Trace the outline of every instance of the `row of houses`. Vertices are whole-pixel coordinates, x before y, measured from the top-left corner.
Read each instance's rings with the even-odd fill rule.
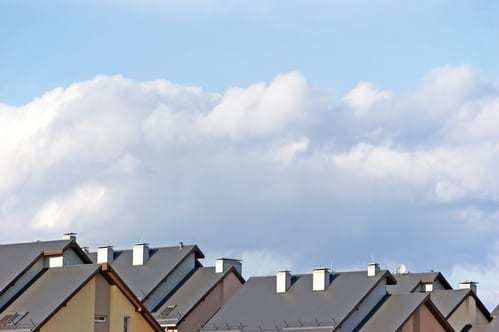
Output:
[[[0,245],[0,331],[80,332],[132,332],[145,331],[194,332],[303,332],[358,331],[384,332],[389,331],[418,332],[447,331],[499,331],[495,309],[491,314],[479,299],[475,282],[463,282],[454,290],[440,272],[410,273],[403,269],[394,274],[374,263],[368,264],[363,271],[337,272],[327,268],[314,269],[310,274],[294,274],[289,271],[280,271],[271,276],[252,277],[247,281],[242,277],[240,260],[225,258],[216,259],[213,266],[203,266],[204,253],[195,245],[183,245],[154,248],[145,243],[137,244],[130,249],[114,250],[112,246],[103,246],[93,252],[78,245],[75,233],[68,233],[61,240],[43,241]]]

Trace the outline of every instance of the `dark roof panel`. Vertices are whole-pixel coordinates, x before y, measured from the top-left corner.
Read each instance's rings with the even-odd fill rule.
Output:
[[[132,266],[133,249],[128,250],[114,251],[114,261],[110,264],[113,269],[128,286],[136,296],[142,301],[149,295],[162,280],[173,271],[176,266],[192,252],[194,252],[198,258],[202,258],[203,255],[197,246],[181,246],[154,248],[150,248],[150,257],[144,265],[138,266]],[[95,263],[96,261],[96,252],[89,255]]]
[[[34,262],[36,258],[41,256],[44,252],[62,250],[70,244],[71,240],[57,240],[55,241],[43,241],[0,245],[0,294],[10,284],[26,269]]]
[[[426,301],[428,297],[428,293],[410,293],[404,294],[390,295],[386,301],[381,305],[365,324],[361,327],[359,331],[379,332],[392,331],[397,331],[412,314],[416,309]]]
[[[200,300],[207,295],[209,291],[229,273],[238,273],[233,269],[228,270],[223,273],[216,273],[214,267],[199,267],[175,293],[157,310],[155,315],[158,320],[165,323],[176,323],[184,318]]]
[[[449,316],[459,304],[463,301],[466,296],[472,291],[468,289],[464,289],[462,290],[436,290],[431,293],[431,300],[439,310],[445,318],[448,318]]]
[[[45,272],[24,292],[10,305],[8,306],[0,316],[0,320],[9,315],[24,315],[13,327],[3,326],[0,330],[10,329],[15,330],[21,330],[24,328],[37,328],[47,320],[52,315],[78,290],[99,270],[99,266],[95,264],[85,264],[58,268],[53,268],[49,269]]]
[[[442,274],[438,272],[425,272],[423,273],[414,273],[396,274],[392,275],[394,276],[398,284],[387,287],[388,291],[392,294],[400,294],[409,293],[415,290],[416,287],[422,282],[433,282],[439,280],[446,289],[450,289],[452,288]]]
[[[358,303],[384,278],[391,278],[390,272],[382,271],[374,277],[368,277],[366,271],[332,273],[331,283],[326,291],[312,291],[312,274],[293,276],[291,288],[285,293],[276,293],[276,281],[275,276],[250,278],[240,289],[220,310],[209,322],[205,327],[206,330],[215,329],[240,329],[242,325],[245,330],[262,330],[290,329],[294,327],[309,328],[315,328],[319,325],[324,328],[328,326],[333,328],[342,322],[355,308]]]

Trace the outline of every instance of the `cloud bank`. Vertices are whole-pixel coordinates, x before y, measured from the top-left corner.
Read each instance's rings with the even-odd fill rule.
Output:
[[[317,265],[356,266],[373,259],[385,262],[403,262],[416,269],[440,269],[452,273],[453,278],[485,278],[498,268],[494,257],[499,219],[499,87],[493,82],[485,82],[469,66],[436,68],[430,72],[409,91],[397,92],[385,90],[367,82],[360,83],[343,96],[335,97],[313,86],[298,71],[279,75],[270,82],[229,88],[222,93],[212,93],[196,87],[178,85],[164,80],[141,82],[118,76],[105,76],[55,89],[18,108],[0,103],[0,223],[11,230],[0,235],[3,242],[55,236],[69,230],[80,232],[82,242],[94,245],[106,244],[127,245],[142,240],[157,244],[198,241],[206,251],[227,252],[246,257],[250,268],[257,272],[289,267],[306,270]],[[499,284],[490,281],[486,290],[489,303],[499,302]]]

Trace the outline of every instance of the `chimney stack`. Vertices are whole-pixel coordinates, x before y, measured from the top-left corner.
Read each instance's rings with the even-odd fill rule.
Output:
[[[149,258],[149,245],[146,243],[142,243],[134,245],[133,250],[133,254],[132,265],[137,266],[144,265],[147,261]]]
[[[327,268],[317,268],[313,270],[313,291],[325,291],[328,287],[330,283],[330,270]]]
[[[425,292],[432,292],[433,290],[433,281],[428,280],[426,281],[422,281],[422,291]]]
[[[67,232],[69,233],[64,233],[62,237],[63,240],[67,240],[76,241],[77,233],[71,232]]]
[[[240,274],[242,274],[242,267],[241,260],[236,259],[224,258],[217,258],[215,264],[215,272],[218,273],[222,273],[226,271],[229,268],[233,266],[238,272]]]
[[[378,263],[372,262],[368,264],[368,268],[367,271],[368,277],[375,277],[380,271],[380,267]]]
[[[112,263],[112,262],[114,258],[114,254],[113,247],[111,246],[102,246],[98,248],[97,253],[97,263],[99,264],[108,263]]]
[[[291,284],[291,275],[290,271],[278,271],[276,275],[276,292],[279,293],[286,293],[289,288],[290,288]]]
[[[464,281],[459,283],[459,289],[470,289],[475,292],[476,295],[477,293],[477,288],[478,282],[472,281]]]

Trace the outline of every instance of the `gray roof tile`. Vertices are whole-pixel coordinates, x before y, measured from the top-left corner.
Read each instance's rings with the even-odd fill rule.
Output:
[[[396,274],[393,275],[397,281],[397,285],[392,285],[387,288],[390,293],[395,294],[400,294],[409,293],[413,291],[422,281],[436,281],[437,279],[442,283],[445,288],[450,289],[452,288],[442,274],[438,272],[426,272],[422,273],[418,273]]]
[[[53,314],[87,281],[99,270],[99,266],[95,264],[84,264],[65,267],[48,269],[24,292],[11,304],[8,306],[0,316],[1,321],[5,316],[15,314],[24,315],[17,323],[15,328],[9,327],[0,328],[0,330],[20,330],[28,328],[37,328],[42,324]]]
[[[214,267],[199,267],[187,280],[157,311],[155,317],[160,321],[166,323],[176,323],[184,318],[186,314],[190,312],[195,305],[219,282],[229,273],[235,273],[233,269],[231,269],[223,273],[216,273]]]
[[[36,258],[42,255],[44,251],[62,250],[70,244],[71,240],[59,240],[55,241],[43,241],[0,245],[0,295],[4,290],[10,284],[26,269],[34,262]]]
[[[132,259],[133,253],[132,249],[118,251],[114,251],[114,259],[111,265],[113,269],[127,285],[137,298],[144,300],[167,275],[172,272],[178,263],[179,263],[193,251],[196,252],[197,257],[201,258],[203,255],[197,247],[186,245],[182,247],[178,246],[171,247],[151,248],[149,258],[145,264],[140,266],[132,266]],[[96,252],[89,255],[95,263],[96,261]]]
[[[376,277],[368,277],[366,271],[332,273],[331,283],[326,291],[312,291],[312,274],[293,276],[292,285],[286,293],[276,293],[275,286],[276,281],[274,276],[250,278],[241,288],[220,310],[205,326],[205,330],[219,329],[270,330],[283,329],[300,326],[308,326],[312,329],[317,326],[335,326],[344,320],[371,289],[383,278],[391,276],[386,270],[378,273]]]
[[[405,294],[390,295],[386,300],[375,312],[365,324],[358,330],[361,332],[367,331],[372,332],[376,332],[397,331],[419,306],[423,304],[428,298],[428,293],[409,293]]]

